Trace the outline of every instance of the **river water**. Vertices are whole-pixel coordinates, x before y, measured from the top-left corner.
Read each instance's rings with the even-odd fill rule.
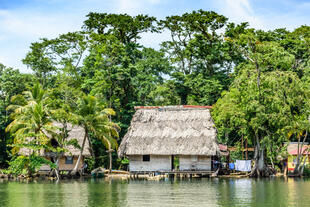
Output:
[[[24,182],[0,181],[0,207],[74,207],[131,206],[136,207],[145,206],[168,207],[177,206],[247,206],[310,206],[310,179],[277,178],[269,179],[214,179],[203,178],[205,179],[152,181],[140,180],[132,180],[128,181],[103,179],[97,180],[90,179],[86,180],[74,180],[62,181],[58,183],[51,181],[43,181],[26,183]]]

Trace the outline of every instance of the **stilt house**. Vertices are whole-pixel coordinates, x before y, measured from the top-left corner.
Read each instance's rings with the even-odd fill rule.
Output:
[[[219,154],[219,147],[217,141],[217,131],[211,117],[210,106],[196,106],[183,105],[179,106],[145,107],[136,107],[136,112],[133,117],[130,128],[124,137],[119,147],[118,153],[120,157],[127,157],[129,160],[129,170],[132,172],[139,172],[182,171],[211,171],[211,164],[212,156]]]

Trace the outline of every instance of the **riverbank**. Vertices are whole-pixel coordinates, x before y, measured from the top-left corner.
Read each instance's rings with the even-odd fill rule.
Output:
[[[114,170],[110,172],[106,169],[101,176],[95,176],[91,174],[84,174],[81,176],[75,176],[68,174],[61,174],[61,180],[78,180],[82,178],[86,179],[91,178],[102,178],[104,177],[108,179],[121,180],[133,180],[137,179],[144,180],[166,180],[167,178],[180,179],[185,179],[189,178],[191,179],[208,177],[211,178],[230,178],[234,179],[249,178],[249,173],[244,172],[232,173],[225,175],[220,175],[214,176],[208,175],[194,174],[196,173],[188,174],[184,173],[172,174],[157,174],[153,173],[147,174],[149,173],[143,174],[131,174],[125,171]],[[51,176],[47,174],[36,174],[33,176],[29,177],[21,175],[17,176],[8,174],[0,173],[0,179],[2,180],[23,181],[21,180],[32,181],[49,180],[54,181],[58,179],[54,176]],[[287,176],[282,173],[278,173],[273,176],[269,177],[277,177],[282,178],[293,177],[295,176]]]

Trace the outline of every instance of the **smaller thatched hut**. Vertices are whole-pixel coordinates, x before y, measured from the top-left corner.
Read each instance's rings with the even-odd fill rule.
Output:
[[[172,171],[176,170],[183,171],[210,171],[212,167],[212,156],[219,154],[219,147],[216,138],[217,132],[212,119],[209,106],[194,106],[183,105],[179,106],[147,107],[136,107],[136,112],[133,117],[130,128],[124,137],[119,147],[118,153],[120,157],[129,157],[129,170],[132,172],[161,171]]]
[[[61,171],[71,171],[75,167],[78,157],[80,153],[80,149],[74,147],[70,145],[70,146],[65,147],[68,151],[63,154],[60,159],[58,164],[60,172]],[[70,124],[68,124],[67,128],[69,132],[67,140],[68,139],[69,140],[73,139],[77,139],[79,145],[82,146],[82,144],[85,132],[83,128],[79,126],[73,126]],[[83,152],[83,156],[81,160],[79,165],[79,169],[83,168],[84,162],[84,158],[87,157],[91,156],[89,145],[89,144],[86,140],[85,146]],[[52,152],[48,152],[42,151],[41,150],[40,155],[53,162],[55,161],[56,154]],[[19,149],[19,154],[26,155],[26,156],[31,154],[32,150],[24,148]],[[40,168],[40,171],[49,171],[51,170],[49,166],[45,165]],[[54,122],[53,124],[57,127],[61,128],[63,127],[61,123]],[[53,140],[53,142],[58,142],[55,140]]]

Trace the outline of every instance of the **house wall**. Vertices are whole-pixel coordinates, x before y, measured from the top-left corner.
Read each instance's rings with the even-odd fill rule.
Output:
[[[189,155],[180,155],[179,158],[179,169],[180,171],[185,170],[211,170],[211,157],[209,156],[201,156],[193,155],[195,156]]]
[[[141,171],[170,171],[171,169],[171,156],[163,155],[150,155],[150,161],[143,161],[143,156],[141,155],[133,155],[129,156],[129,169],[131,172],[136,171],[134,172]]]
[[[78,158],[78,156],[74,156],[73,159],[73,164],[65,164],[65,159],[66,161],[65,157],[62,157],[59,161],[59,170],[73,170],[77,162]],[[78,169],[81,169],[84,163],[84,158],[82,157],[79,164]]]
[[[62,170],[69,171],[74,169],[76,162],[77,164],[78,156],[74,156],[73,159],[73,164],[66,164],[65,161],[66,160],[65,157],[61,157],[59,161],[59,170]],[[51,170],[50,166],[46,165],[42,165],[44,166],[41,166],[40,171],[49,171]],[[78,169],[81,169],[84,163],[84,157],[82,157],[82,158],[79,165]],[[51,160],[50,158],[46,158],[46,159]]]
[[[288,158],[288,171],[294,171],[295,167],[295,163],[297,163],[297,155],[289,155]],[[301,163],[303,164],[305,159],[307,158],[306,162],[305,163],[306,166],[309,166],[310,164],[310,155],[303,155],[302,160],[301,158]]]

